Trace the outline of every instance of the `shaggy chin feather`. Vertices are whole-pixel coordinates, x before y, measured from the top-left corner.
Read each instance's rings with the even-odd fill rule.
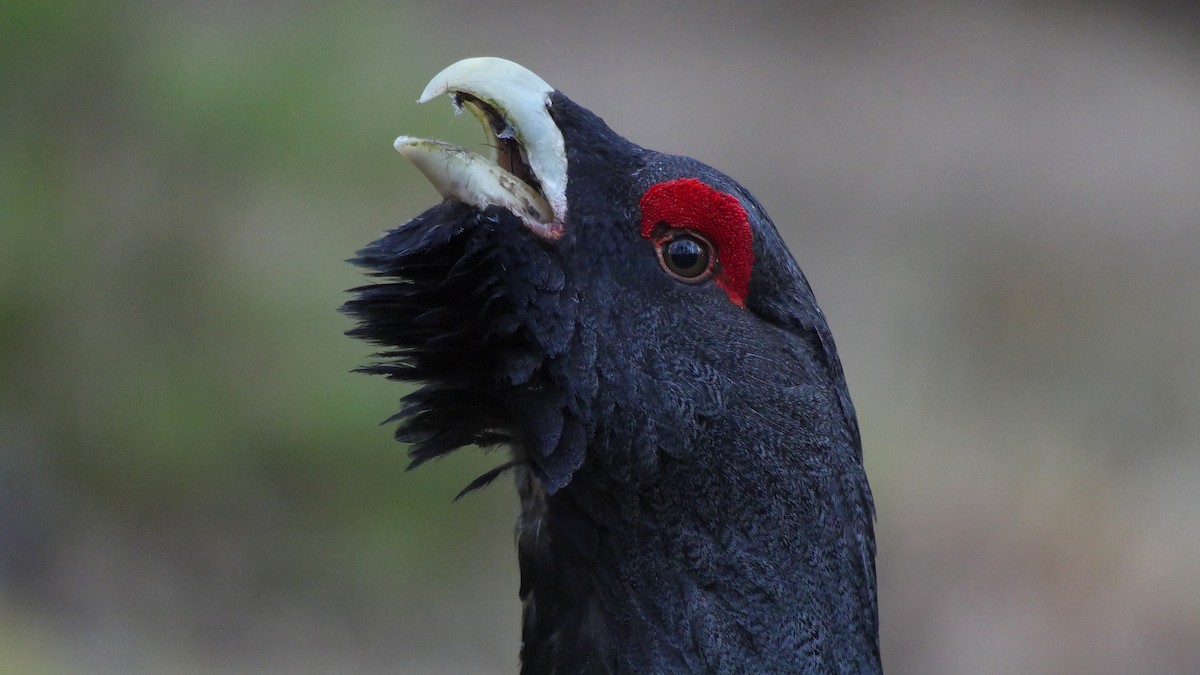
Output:
[[[585,457],[585,430],[579,414],[582,401],[567,372],[568,356],[576,356],[572,296],[564,293],[564,273],[552,256],[530,241],[531,235],[509,213],[495,208],[482,211],[449,200],[429,210],[360,251],[353,261],[381,281],[351,290],[356,297],[343,307],[361,323],[348,334],[384,347],[376,362],[359,370],[420,384],[402,400],[402,409],[390,420],[399,422],[395,438],[410,445],[411,468],[467,445],[512,447],[513,460],[475,480],[463,493],[482,487],[509,468],[527,466],[552,494],[564,486]],[[505,273],[514,264],[526,271],[518,276]]]

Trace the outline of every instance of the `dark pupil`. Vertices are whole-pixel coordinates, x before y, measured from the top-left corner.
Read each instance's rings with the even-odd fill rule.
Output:
[[[676,274],[687,277],[695,277],[707,270],[708,263],[708,255],[706,249],[698,242],[692,238],[684,236],[673,240],[668,245],[665,258],[669,265]]]

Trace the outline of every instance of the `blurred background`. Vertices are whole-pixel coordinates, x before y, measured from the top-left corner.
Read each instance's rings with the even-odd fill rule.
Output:
[[[496,2],[210,3],[7,0],[0,22],[0,668],[12,673],[513,673],[520,635],[512,530],[517,499],[505,481],[455,504],[452,496],[498,458],[468,452],[406,475],[404,451],[378,423],[395,410],[401,386],[350,373],[372,350],[341,335],[351,323],[335,311],[362,276],[343,261],[362,245],[435,203],[437,193],[390,148],[401,132],[481,146],[481,130],[441,100],[419,108],[413,101],[434,73],[464,56],[501,55],[527,65],[637,143],[706,160],[747,185],[771,213],[808,275],[836,334],[864,432],[866,462],[877,500],[883,657],[889,673],[1200,673],[1200,5],[1096,1],[623,3]]]

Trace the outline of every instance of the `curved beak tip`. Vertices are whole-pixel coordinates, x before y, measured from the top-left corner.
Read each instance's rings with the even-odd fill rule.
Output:
[[[444,196],[479,206],[495,205],[507,208],[520,217],[540,237],[554,239],[561,234],[566,215],[567,163],[563,136],[549,113],[550,95],[554,89],[533,72],[511,61],[492,57],[477,57],[456,62],[433,77],[417,101],[423,103],[443,94],[465,94],[483,104],[483,109],[467,102],[483,123],[488,145],[494,148],[506,147],[506,164],[520,161],[534,181],[524,181],[497,161],[500,151],[490,159],[462,148],[441,142],[403,136],[394,140],[394,147],[418,167]],[[499,138],[494,127],[505,129]]]

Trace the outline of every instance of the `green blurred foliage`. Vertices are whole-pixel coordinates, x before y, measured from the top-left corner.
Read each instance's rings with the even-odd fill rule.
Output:
[[[435,114],[411,105],[421,76],[437,69],[419,35],[396,30],[408,24],[402,7],[345,13],[317,3],[283,12],[197,4],[51,3],[14,0],[0,14],[0,67],[5,101],[0,110],[0,434],[8,480],[22,486],[51,483],[55,498],[14,528],[37,529],[47,554],[30,562],[35,580],[60,573],[61,539],[76,529],[103,527],[127,544],[196,558],[197,576],[229,547],[236,548],[249,585],[286,595],[358,579],[352,583],[388,598],[404,591],[410,573],[440,558],[438,551],[486,527],[485,511],[498,512],[510,526],[511,497],[500,492],[451,506],[458,489],[499,459],[464,454],[407,481],[405,452],[378,423],[388,415],[403,389],[349,372],[368,358],[370,348],[342,336],[351,322],[337,312],[345,290],[366,280],[342,259],[437,195],[403,192],[397,176],[405,170],[389,139]],[[224,582],[184,577],[201,589]]]

